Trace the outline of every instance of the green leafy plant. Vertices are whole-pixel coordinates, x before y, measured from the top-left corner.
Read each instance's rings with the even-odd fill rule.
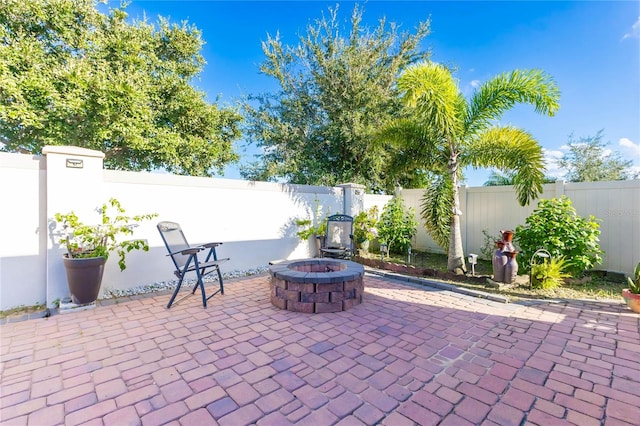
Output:
[[[316,235],[324,235],[326,231],[326,215],[324,215],[318,199],[313,200],[315,205],[313,218],[295,219],[295,223],[299,229],[296,234],[302,241],[306,241],[310,237]]]
[[[632,277],[627,277],[630,292],[636,294],[640,294],[640,263],[639,261],[635,268],[634,272],[634,276],[633,280]]]
[[[55,213],[55,219],[62,228],[63,237],[59,241],[61,245],[65,245],[67,249],[67,257],[72,258],[82,258],[103,257],[107,258],[112,251],[117,251],[119,258],[119,265],[121,270],[126,269],[125,258],[126,254],[134,249],[149,250],[146,240],[118,240],[118,236],[125,236],[133,234],[133,229],[139,222],[157,217],[157,213],[132,216],[126,216],[125,211],[118,200],[112,198],[97,209],[101,219],[101,223],[97,225],[89,225],[82,223],[74,212],[65,214]]]
[[[516,229],[514,238],[521,251],[521,258],[528,259],[540,248],[547,249],[553,258],[565,257],[567,261],[567,270],[573,274],[580,273],[591,268],[602,260],[601,256],[603,252],[599,245],[599,225],[595,217],[584,218],[578,215],[569,198],[563,196],[558,198],[543,200],[539,202],[537,207],[527,219],[524,226],[520,225]],[[524,261],[521,269],[528,271],[530,266]]]
[[[366,241],[370,241],[378,237],[378,230],[376,226],[378,221],[378,209],[376,205],[371,208],[363,211],[357,214],[354,219],[354,240],[359,243]]]
[[[570,273],[564,272],[568,264],[563,256],[558,258],[544,259],[542,263],[535,264],[531,266],[531,287],[535,289],[551,289],[559,286],[563,283],[565,278],[571,277]]]
[[[321,222],[314,224],[311,219],[296,219],[295,224],[301,229],[295,234],[303,241],[314,235],[324,235],[326,228],[326,221],[322,220]]]
[[[379,240],[387,244],[388,251],[394,253],[404,253],[411,244],[411,240],[417,231],[418,224],[415,218],[414,208],[405,209],[402,198],[394,196],[384,207],[378,224]]]
[[[233,107],[223,107],[221,102],[208,99],[198,82],[205,65],[202,32],[191,23],[172,23],[169,19],[159,18],[155,21],[131,19],[125,1],[105,6],[106,1],[44,0],[28,1],[2,0],[0,4],[1,63],[0,130],[2,151],[40,154],[45,145],[72,145],[105,152],[104,163],[107,169],[147,171],[162,169],[174,174],[196,176],[213,176],[240,158],[234,148],[241,135],[242,115]]]
[[[487,260],[492,260],[494,252],[496,248],[496,244],[495,242],[502,239],[502,237],[500,234],[492,235],[489,232],[486,228],[482,230],[483,236],[483,245],[480,250],[482,255],[482,259]]]

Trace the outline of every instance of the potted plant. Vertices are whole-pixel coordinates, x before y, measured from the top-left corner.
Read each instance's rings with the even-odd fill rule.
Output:
[[[544,258],[541,263],[535,263],[531,265],[530,278],[530,282],[531,288],[540,289],[553,289],[563,284],[565,278],[570,278],[571,274],[565,272],[567,262],[563,256],[556,258]]]
[[[326,220],[322,219],[319,223],[318,221],[315,225],[311,219],[296,219],[295,223],[300,229],[296,234],[300,239],[302,241],[307,241],[310,237],[314,237],[314,240],[316,253],[319,257],[321,243],[320,239],[324,236],[326,229]]]
[[[313,237],[314,248],[317,256],[320,256],[321,241],[326,231],[326,215],[322,215],[322,209],[317,198],[314,200],[315,206],[315,211],[314,218],[310,219],[309,218],[301,219],[299,218],[294,221],[299,229],[296,234],[301,241],[308,241],[310,237]]]
[[[149,247],[145,240],[119,240],[117,237],[131,235],[137,222],[151,219],[158,214],[139,215],[131,217],[125,216],[125,212],[118,200],[112,198],[96,210],[101,216],[101,223],[97,225],[89,225],[82,223],[74,212],[65,214],[55,213],[55,219],[62,228],[62,237],[58,242],[65,246],[67,251],[63,257],[71,299],[75,304],[87,304],[95,301],[99,293],[104,267],[109,255],[113,251],[117,251],[119,258],[118,264],[122,272],[126,267],[125,260],[126,253],[138,248],[148,252]]]
[[[374,206],[368,210],[365,210],[357,214],[354,219],[354,239],[359,249],[364,252],[368,252],[370,242],[378,237],[378,232],[376,227],[378,215],[378,210],[377,206]]]
[[[640,313],[640,263],[639,261],[635,268],[634,273],[634,277],[627,277],[629,288],[623,289],[622,291],[622,295],[625,301],[631,310],[637,313]]]

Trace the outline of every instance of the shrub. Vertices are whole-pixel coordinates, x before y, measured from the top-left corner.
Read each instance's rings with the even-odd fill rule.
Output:
[[[639,261],[635,268],[634,273],[634,277],[627,277],[630,292],[636,294],[640,294],[640,263]]]
[[[415,218],[414,208],[405,209],[402,199],[394,196],[384,207],[378,225],[378,237],[381,243],[386,243],[389,251],[393,253],[405,253],[408,247],[410,247],[411,240],[417,231],[417,222]]]
[[[498,234],[492,236],[486,228],[482,230],[483,236],[483,245],[480,250],[482,257],[482,259],[490,261],[492,260],[494,253],[496,249],[496,241],[502,240],[502,235]]]
[[[357,243],[374,240],[378,235],[378,231],[376,227],[378,219],[378,209],[376,205],[371,208],[361,212],[354,217],[354,238]]]
[[[521,251],[522,269],[528,273],[530,266],[528,261],[537,249],[546,249],[555,258],[564,257],[567,261],[566,269],[570,272],[576,274],[592,268],[596,264],[600,262],[602,251],[599,245],[599,225],[596,218],[590,215],[588,219],[582,217],[577,214],[569,198],[564,196],[548,200],[540,200],[538,206],[526,220],[524,226],[520,225],[516,228],[515,239]]]
[[[531,266],[531,288],[548,289],[552,289],[562,284],[565,278],[571,277],[571,274],[565,272],[564,270],[568,265],[564,257],[557,258],[546,259],[541,263],[535,264]]]

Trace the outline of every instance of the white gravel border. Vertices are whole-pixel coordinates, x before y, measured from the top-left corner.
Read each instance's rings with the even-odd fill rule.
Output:
[[[174,290],[178,283],[178,279],[173,280],[156,282],[152,284],[145,285],[124,289],[116,289],[104,288],[100,299],[109,299],[143,294],[166,290]],[[268,272],[268,266],[262,266],[253,269],[243,270],[238,270],[230,272],[226,272],[222,274],[224,280],[244,277],[262,274]],[[203,280],[205,283],[210,282],[217,282],[217,274],[213,274],[206,276]],[[187,288],[196,283],[196,278],[183,280],[183,288]]]

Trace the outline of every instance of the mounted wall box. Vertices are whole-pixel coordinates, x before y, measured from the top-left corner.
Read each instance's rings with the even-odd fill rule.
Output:
[[[66,167],[69,168],[83,168],[83,160],[81,159],[66,159]]]

